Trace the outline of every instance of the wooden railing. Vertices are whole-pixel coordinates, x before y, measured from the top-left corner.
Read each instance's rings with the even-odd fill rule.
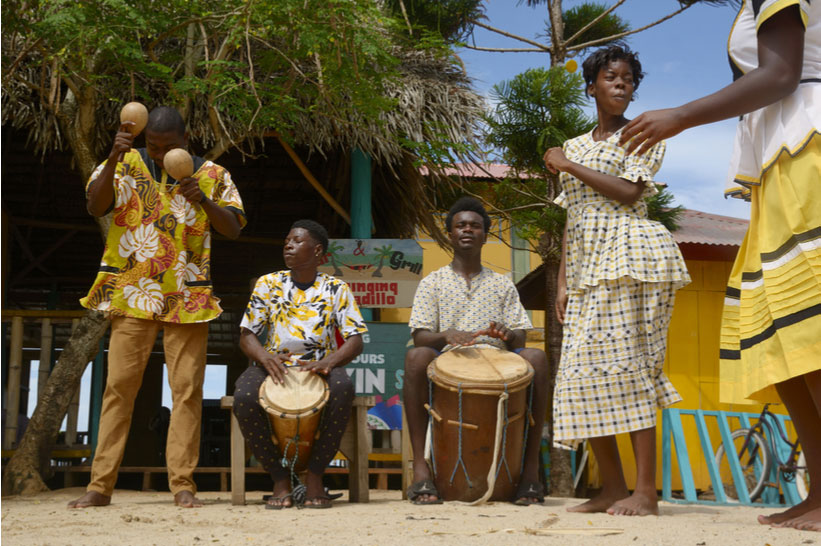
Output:
[[[21,404],[20,398],[22,381],[23,359],[24,322],[40,323],[40,363],[37,381],[38,400],[42,396],[50,371],[54,339],[53,326],[57,323],[70,323],[72,332],[86,311],[44,310],[2,310],[2,322],[11,322],[8,363],[6,419],[2,446],[3,450],[10,450],[15,447],[18,430],[18,421]],[[80,393],[79,388],[73,398],[67,413],[67,422],[65,438],[65,445],[72,446],[76,444]]]

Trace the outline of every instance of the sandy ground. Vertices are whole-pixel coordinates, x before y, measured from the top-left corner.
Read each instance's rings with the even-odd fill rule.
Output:
[[[329,510],[265,510],[261,492],[249,492],[247,506],[232,506],[228,493],[204,492],[199,495],[206,505],[198,510],[174,507],[170,493],[116,490],[112,505],[104,508],[69,510],[65,504],[85,491],[80,488],[58,490],[31,497],[3,497],[2,504],[2,545],[103,545],[310,544],[359,545],[432,544],[511,544],[614,545],[618,544],[700,546],[744,545],[748,546],[821,544],[821,534],[760,526],[755,518],[763,509],[662,503],[660,516],[639,518],[570,514],[564,508],[579,503],[577,499],[549,498],[543,506],[518,507],[508,503],[494,503],[476,507],[450,503],[438,506],[415,506],[402,500],[399,491],[372,491],[370,504],[351,504],[340,498]]]

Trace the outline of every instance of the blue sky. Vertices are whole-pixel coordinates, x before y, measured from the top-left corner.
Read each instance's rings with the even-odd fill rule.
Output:
[[[639,88],[638,97],[625,114],[629,119],[647,110],[676,106],[718,90],[732,81],[726,51],[727,35],[736,14],[736,8],[697,5],[663,23],[628,38],[628,46],[639,54],[646,76]],[[679,204],[691,209],[749,219],[749,205],[734,199],[724,199],[723,193],[735,132],[736,120],[730,120],[691,129],[669,140],[664,164],[657,176],[658,180],[668,183]],[[550,57],[545,53],[492,53],[463,49],[459,53],[478,91],[488,97],[493,85],[513,77],[529,68],[548,65]],[[545,43],[547,7],[530,8],[513,0],[487,0],[485,4],[488,24],[515,34]],[[678,9],[678,2],[674,0],[629,0],[615,11],[634,28],[640,28]],[[482,47],[529,47],[520,42],[477,27],[472,42]],[[564,0],[563,8],[568,9],[581,2],[572,0]],[[610,5],[615,2],[595,0]],[[589,113],[594,114],[592,104]]]

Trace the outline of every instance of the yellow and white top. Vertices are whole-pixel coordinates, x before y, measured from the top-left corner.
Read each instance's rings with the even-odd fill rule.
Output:
[[[805,37],[801,83],[791,95],[773,104],[744,115],[738,124],[734,149],[724,195],[749,199],[749,186],[760,184],[764,174],[776,161],[783,152],[794,156],[798,155],[813,136],[821,132],[821,2],[804,0],[745,0],[732,27],[727,47],[735,80],[758,66],[757,32],[763,23],[776,13],[788,7],[798,6],[805,29]]]
[[[338,329],[343,340],[368,331],[351,290],[345,282],[324,273],[319,272],[311,286],[305,289],[298,287],[293,281],[290,271],[284,270],[264,275],[258,279],[240,325],[260,336],[267,329],[265,348],[270,353],[290,353],[297,356],[302,360],[321,360],[337,349],[335,334]]]
[[[555,202],[567,209],[566,278],[568,290],[579,290],[596,285],[602,280],[614,280],[625,276],[647,282],[673,281],[677,288],[689,283],[690,279],[681,254],[670,232],[661,223],[647,219],[647,207],[643,198],[630,205],[625,205],[608,198],[568,173],[560,173],[560,180],[563,190]],[[568,159],[594,170],[634,182],[641,180],[646,183],[645,195],[656,193],[653,177],[660,168],[666,147],[665,141],[660,142],[642,155],[635,154],[627,155],[624,148],[618,145],[621,130],[602,141],[594,141],[592,131],[564,142],[563,150]]]

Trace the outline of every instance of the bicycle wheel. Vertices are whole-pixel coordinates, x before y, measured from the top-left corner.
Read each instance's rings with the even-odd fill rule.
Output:
[[[769,447],[763,437],[757,432],[753,432],[749,443],[746,449],[739,458],[742,471],[751,502],[757,500],[766,487],[772,462]],[[738,500],[738,497],[730,467],[722,441],[715,453],[715,460],[727,497]],[[750,430],[745,428],[733,431],[731,436],[737,454],[740,451]]]
[[[806,460],[803,451],[799,455],[797,462],[797,469],[795,475],[795,482],[799,497],[803,500],[807,498],[809,491],[810,485],[809,481],[810,477],[806,469]]]

